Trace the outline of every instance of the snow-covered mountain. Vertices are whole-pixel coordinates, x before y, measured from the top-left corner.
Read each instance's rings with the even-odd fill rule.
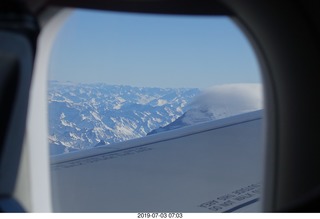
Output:
[[[163,132],[172,130],[185,127],[187,126],[199,124],[205,122],[211,121],[216,119],[216,118],[213,113],[207,110],[203,109],[193,108],[195,109],[190,109],[177,119],[173,122],[163,127],[160,127],[151,131],[146,135],[150,135]]]
[[[144,88],[116,85],[110,85],[99,83],[90,84],[64,83],[50,80],[49,85],[48,99],[49,103],[49,132],[50,154],[58,154],[78,150],[91,148],[96,146],[115,143],[144,136],[148,133],[160,127],[163,127],[173,122],[187,111],[189,104],[193,99],[200,92],[199,89],[189,89],[183,88],[179,89],[167,88]]]
[[[58,154],[100,146],[120,142],[153,134],[171,130],[227,117],[251,111],[262,109],[262,89],[261,84],[230,84],[214,86],[201,92],[199,89],[151,88],[145,88],[115,85],[108,85],[100,83],[88,84],[64,83],[53,81],[49,83],[49,92],[48,96],[49,106],[49,132],[50,154]]]

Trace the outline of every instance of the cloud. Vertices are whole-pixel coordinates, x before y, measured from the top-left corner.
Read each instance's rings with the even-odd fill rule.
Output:
[[[229,84],[219,85],[213,86],[205,90],[199,95],[198,95],[190,105],[192,108],[196,108],[202,111],[206,111],[212,113],[215,118],[220,118],[230,116],[247,112],[252,111],[258,110],[263,108],[263,103],[262,84],[253,83],[241,84]]]

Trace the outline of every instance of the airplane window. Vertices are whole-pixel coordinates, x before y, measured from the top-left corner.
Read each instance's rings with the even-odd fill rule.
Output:
[[[259,65],[247,39],[229,17],[195,16],[180,16],[133,14],[84,10],[75,10],[66,21],[58,34],[50,57],[48,91],[49,144],[52,163],[54,207],[56,211],[155,211],[159,210],[172,211],[220,212],[241,210],[239,206],[247,206],[257,201],[260,187],[261,156],[261,123],[263,104]],[[98,180],[94,175],[93,164],[95,170],[100,171]],[[165,201],[167,194],[171,194],[170,201]],[[234,185],[234,180],[239,178],[240,184]],[[246,164],[237,171],[241,162]],[[134,156],[142,156],[137,161]],[[222,183],[217,186],[213,182]]]
[[[60,154],[112,144],[124,141],[214,120],[262,108],[261,82],[257,62],[250,47],[244,36],[230,19],[225,17],[185,17],[142,15],[134,15],[78,10],[71,15],[62,28],[57,38],[52,52],[49,73],[49,134],[50,150],[52,155]]]

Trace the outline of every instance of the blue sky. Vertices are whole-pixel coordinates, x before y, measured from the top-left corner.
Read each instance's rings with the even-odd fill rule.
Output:
[[[81,82],[85,83],[102,82],[109,84],[120,84],[144,87],[194,87],[203,88],[218,84],[241,83],[259,83],[260,79],[258,63],[249,43],[237,26],[229,18],[202,16],[198,17],[131,14],[122,13],[76,10],[68,19],[58,35],[52,51],[49,72],[50,80]]]

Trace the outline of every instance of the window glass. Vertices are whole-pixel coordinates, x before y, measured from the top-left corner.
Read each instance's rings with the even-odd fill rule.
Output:
[[[49,142],[51,155],[56,155],[104,146],[142,137],[166,132],[247,112],[262,109],[262,100],[259,70],[256,59],[248,42],[241,32],[229,18],[204,16],[197,17],[148,15],[76,10],[65,23],[58,35],[52,52],[49,73],[50,78],[48,95],[49,113]]]
[[[51,55],[49,70],[48,93],[49,143],[51,159],[52,200],[54,212],[230,212],[238,211],[251,212],[260,210],[258,201],[260,197],[262,170],[262,91],[258,63],[249,43],[237,26],[227,17],[205,16],[181,16],[134,14],[79,10],[75,10],[58,33]]]

